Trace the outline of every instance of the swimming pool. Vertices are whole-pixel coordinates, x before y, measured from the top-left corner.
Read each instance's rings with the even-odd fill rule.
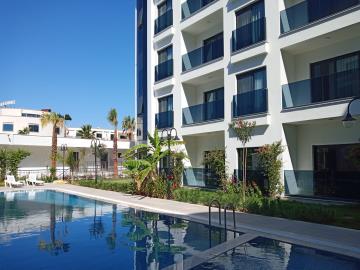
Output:
[[[160,269],[177,265],[182,269],[182,265],[189,259],[198,260],[210,247],[220,247],[220,256],[213,255],[203,263],[196,266],[194,270],[216,269],[360,269],[360,263],[357,259],[257,236],[230,250],[218,245],[225,243],[225,238],[231,239],[234,233],[218,228],[210,228],[202,224],[160,214],[148,212],[49,190],[26,191],[0,193],[0,269],[8,270],[19,269],[78,269]],[[237,236],[245,236],[249,234],[238,233]]]
[[[181,263],[184,259],[225,241],[224,230],[213,228],[209,231],[208,227],[202,224],[188,221],[164,215],[142,211],[113,204],[88,199],[77,196],[51,191],[33,191],[29,192],[14,192],[0,193],[0,269],[8,270],[17,269],[150,269],[159,269],[177,263]]]

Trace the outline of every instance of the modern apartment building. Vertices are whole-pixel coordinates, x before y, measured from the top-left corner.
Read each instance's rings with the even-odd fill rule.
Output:
[[[344,128],[341,121],[345,114],[350,100],[356,96],[360,96],[360,0],[232,0],[137,0],[136,23],[136,101],[138,121],[138,140],[146,141],[146,131],[151,133],[156,129],[174,127],[185,144],[184,149],[189,157],[184,174],[183,182],[187,185],[200,186],[209,185],[209,168],[204,168],[203,161],[204,155],[210,150],[225,149],[230,174],[237,174],[241,164],[242,145],[229,128],[229,123],[237,118],[257,122],[253,137],[247,145],[250,149],[248,178],[261,182],[257,169],[256,148],[281,140],[285,150],[282,155],[285,195],[351,199],[360,200],[360,122],[351,128]],[[351,108],[353,116],[360,114],[360,105],[355,101]]]
[[[0,108],[0,148],[16,149],[20,148],[28,151],[32,154],[20,163],[20,175],[32,172],[45,175],[49,171],[50,165],[50,157],[52,138],[52,125],[41,127],[41,116],[49,110],[32,110],[16,108]],[[84,172],[94,170],[94,157],[90,139],[82,139],[77,132],[81,129],[68,127],[65,123],[65,126],[58,129],[58,141],[59,153],[61,156],[60,145],[66,145],[68,149],[73,149],[74,158],[79,162],[78,170]],[[97,164],[98,169],[105,172],[112,171],[113,162],[112,156],[114,130],[95,128],[91,131],[93,131],[96,138],[98,138],[103,148],[103,154]],[[123,153],[130,148],[131,142],[119,133],[118,150],[118,160],[121,164]],[[62,164],[58,161],[58,174],[62,174]],[[29,134],[22,134],[20,131],[28,127]]]

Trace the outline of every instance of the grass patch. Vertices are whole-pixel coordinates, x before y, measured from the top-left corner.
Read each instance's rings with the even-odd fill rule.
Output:
[[[219,191],[213,191],[185,188],[180,188],[174,192],[174,199],[178,201],[185,202],[207,205],[209,205],[211,200],[216,199],[220,201],[223,206],[226,203],[231,203],[235,205],[237,209],[245,212],[262,215],[298,220],[317,223],[357,229],[360,229],[360,205],[327,205],[301,202],[286,200],[273,199],[261,197],[262,198],[248,197],[244,203],[238,194],[234,193],[229,194]]]

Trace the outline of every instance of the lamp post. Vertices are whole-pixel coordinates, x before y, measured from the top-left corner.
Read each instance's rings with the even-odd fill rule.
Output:
[[[350,107],[353,102],[357,100],[360,100],[360,96],[358,97],[354,97],[349,103],[347,108],[347,112],[345,117],[342,121],[343,125],[345,128],[349,128],[353,126],[353,125],[356,121],[356,120],[352,115],[350,112]]]
[[[170,190],[171,182],[174,178],[172,170],[171,155],[171,140],[179,140],[177,133],[177,131],[175,128],[171,128],[169,129],[163,129],[161,133],[161,140],[164,140],[165,136],[163,136],[165,133],[168,146],[169,155],[168,156],[168,165],[167,176],[168,190],[167,195],[170,200]],[[175,133],[174,137],[173,134],[173,133]]]
[[[65,173],[64,169],[65,161],[65,152],[66,152],[68,148],[67,149],[67,144],[63,144],[60,146],[60,150],[62,151],[63,156],[62,160],[63,170],[62,180],[64,181],[65,177],[64,178]]]
[[[94,155],[95,171],[95,183],[97,183],[97,149],[100,145],[100,140],[96,138],[92,139],[91,143],[91,147],[95,148],[94,149]]]

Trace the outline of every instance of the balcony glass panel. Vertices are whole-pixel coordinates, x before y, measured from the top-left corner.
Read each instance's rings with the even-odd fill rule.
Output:
[[[160,129],[164,128],[173,127],[173,111],[164,111],[166,112],[161,112],[156,114],[156,127]]]
[[[219,119],[223,119],[224,117],[224,100],[216,100],[218,101],[209,102],[193,106],[186,108],[183,109],[183,125],[189,125]]]
[[[296,170],[284,170],[285,192],[286,195],[299,196],[305,196],[327,198],[337,198],[353,200],[360,200],[360,196],[358,191],[360,187],[360,171],[338,171],[336,172],[330,171]]]
[[[265,40],[266,38],[266,21],[265,17],[259,19],[241,27],[237,29],[232,32],[232,51],[234,52],[236,51],[257,43]]]
[[[323,76],[295,82],[282,86],[283,109],[295,107],[303,106],[345,98],[349,98],[360,95],[360,69],[354,69],[346,71],[334,73],[328,76]]]
[[[224,56],[224,53],[223,38],[219,38],[212,42],[192,51],[187,54],[183,55],[182,60],[182,70],[185,71],[192,69],[206,63]]]
[[[281,33],[285,33],[292,30],[299,28],[313,22],[342,11],[349,8],[354,6],[360,4],[360,0],[306,0],[290,7],[280,12],[280,21]]]
[[[184,169],[183,178],[183,184],[184,186],[197,187],[210,188],[214,188],[214,189],[218,188],[220,183],[218,178],[216,176],[210,169],[200,168],[186,168]]]
[[[191,15],[199,10],[204,7],[216,1],[217,0],[187,0],[186,2],[182,4],[182,19],[185,19],[191,16]]]
[[[155,20],[155,34],[159,33],[160,32],[173,24],[173,11],[174,10],[170,9],[160,16]]]
[[[155,81],[158,81],[164,79],[173,75],[173,59],[171,59],[157,65],[155,68]]]
[[[239,94],[233,96],[233,117],[236,117],[248,115],[252,114],[263,113],[267,112],[268,109],[267,104],[267,89],[260,89],[258,90],[254,90]]]

